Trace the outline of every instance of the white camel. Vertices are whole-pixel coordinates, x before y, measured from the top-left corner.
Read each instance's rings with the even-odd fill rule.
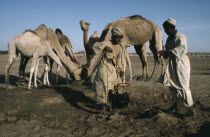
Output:
[[[36,29],[35,28],[35,33],[42,39],[46,40],[49,42],[50,46],[53,50],[58,56],[63,64],[67,69],[72,78],[73,79],[80,80],[80,69],[76,69],[79,67],[79,64],[76,58],[76,57],[71,49],[64,48],[65,50],[65,52],[62,48],[59,41],[57,36],[53,30],[49,28],[48,28],[43,24]],[[52,61],[53,63],[52,59],[49,64],[49,60],[47,60],[47,66],[46,64],[44,71],[45,69],[44,77],[43,81],[44,85],[48,85],[49,86],[50,84],[48,76],[48,71],[52,72]],[[30,58],[24,57],[21,56],[21,61],[19,69],[19,71],[20,73],[22,69],[23,76],[24,78],[25,68],[27,63]],[[60,69],[60,68],[58,65],[56,72],[56,84],[58,80],[58,76]],[[66,38],[61,37],[61,39],[60,41],[62,42],[66,40]],[[66,56],[64,52],[69,53],[67,54],[71,57],[70,58]],[[68,84],[68,81],[69,75],[67,74],[66,78]],[[51,64],[51,66],[48,65]],[[65,45],[64,43],[63,45]],[[19,76],[20,78],[20,75]]]
[[[32,57],[32,62],[30,72],[30,76],[28,85],[28,89],[31,89],[31,84],[32,76],[35,70],[35,76],[36,76],[38,63],[39,61],[39,57],[44,57],[44,63],[47,64],[47,56],[49,56],[51,58],[64,69],[65,73],[66,71],[63,67],[60,60],[50,47],[49,43],[45,40],[41,39],[39,36],[38,37],[34,31],[27,31],[17,36],[10,41],[8,46],[9,50],[9,55],[8,64],[6,65],[5,72],[5,81],[6,85],[5,89],[7,90],[9,81],[8,82],[9,76],[9,72],[12,65],[18,58],[18,53],[26,57]],[[36,88],[37,86],[36,81],[36,77],[34,79],[34,84]]]

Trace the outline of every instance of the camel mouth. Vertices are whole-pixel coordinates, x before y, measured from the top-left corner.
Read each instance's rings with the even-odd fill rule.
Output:
[[[81,26],[81,28],[84,32],[85,31],[87,30],[85,28]]]

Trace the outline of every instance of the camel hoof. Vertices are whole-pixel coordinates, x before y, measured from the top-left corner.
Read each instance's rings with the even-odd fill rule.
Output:
[[[140,76],[137,76],[136,80],[138,81],[142,81],[144,77]]]
[[[130,76],[129,81],[132,81],[133,79],[133,77],[131,77]]]

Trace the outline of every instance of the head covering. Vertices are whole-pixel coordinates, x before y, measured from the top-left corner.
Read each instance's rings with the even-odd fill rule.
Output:
[[[170,18],[167,20],[165,21],[168,22],[170,24],[175,26],[176,24],[176,20],[175,20],[171,18]]]
[[[111,32],[113,36],[117,36],[122,37],[124,36],[124,33],[121,28],[112,28]]]

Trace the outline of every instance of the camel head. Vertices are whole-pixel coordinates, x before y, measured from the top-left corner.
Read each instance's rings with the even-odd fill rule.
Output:
[[[63,33],[58,27],[55,31],[56,34],[59,34],[63,35]]]
[[[86,22],[82,20],[81,19],[80,24],[82,31],[88,31],[90,25],[91,24]]]

